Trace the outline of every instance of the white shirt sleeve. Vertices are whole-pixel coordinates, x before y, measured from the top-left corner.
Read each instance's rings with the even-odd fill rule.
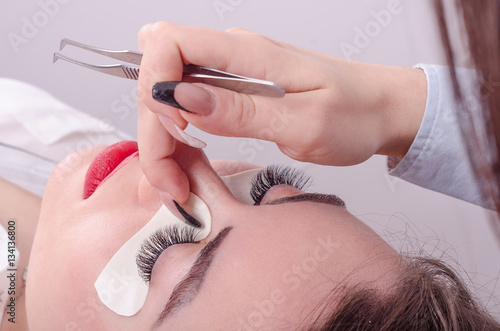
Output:
[[[421,126],[414,141],[405,157],[401,159],[389,158],[388,162],[390,170],[389,174],[423,187],[455,197],[489,209],[494,209],[493,204],[484,198],[479,183],[479,177],[472,167],[465,142],[459,124],[456,100],[454,96],[452,83],[448,67],[432,65],[419,65],[415,67],[423,69],[427,77],[428,87],[428,94],[425,112]],[[472,70],[460,69],[457,72],[461,83],[465,78],[472,83],[475,79],[475,74]]]

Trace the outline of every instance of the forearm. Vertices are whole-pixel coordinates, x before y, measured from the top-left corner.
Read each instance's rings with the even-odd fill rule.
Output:
[[[334,97],[329,100],[317,100],[318,103],[324,103],[329,105],[331,115],[323,123],[323,128],[328,134],[319,135],[330,138],[324,140],[335,146],[335,154],[325,157],[326,162],[319,160],[312,160],[313,162],[331,165],[350,165],[362,162],[374,154],[402,157],[406,154],[419,130],[426,107],[427,91],[427,83],[425,73],[420,69],[374,64],[352,61],[331,57],[328,64],[333,74],[329,78],[327,88]]]
[[[382,100],[379,103],[383,109],[381,113],[382,122],[380,126],[380,134],[382,138],[383,145],[377,150],[377,154],[398,157],[404,157],[408,151],[418,132],[425,112],[427,96],[427,83],[425,73],[420,69],[386,66],[381,66],[376,88],[380,90],[379,95]]]

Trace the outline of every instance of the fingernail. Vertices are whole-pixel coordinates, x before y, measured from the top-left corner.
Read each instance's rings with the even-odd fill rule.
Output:
[[[177,140],[192,147],[196,148],[201,149],[206,147],[206,143],[201,140],[190,135],[185,132],[179,127],[175,123],[171,118],[162,114],[157,114],[158,118],[167,131]]]
[[[190,83],[180,82],[161,82],[155,84],[153,87],[153,98],[158,101],[181,110],[200,115],[208,115],[213,112],[214,103],[212,94],[204,88]]]
[[[161,189],[158,190],[159,197],[162,202],[174,215],[180,219],[182,215],[180,214],[175,205],[174,202],[175,201],[182,205],[185,204],[188,199],[190,191],[189,184],[186,177],[186,182],[181,185],[177,186],[173,185],[169,185],[169,191],[164,191]]]
[[[188,145],[195,148],[202,149],[206,147],[207,145],[205,142],[199,139],[188,134],[183,130],[175,124],[174,123],[174,127],[181,137],[183,142]]]
[[[176,87],[180,82],[162,82],[160,83],[156,83],[153,87],[152,91],[152,95],[155,100],[159,102],[179,109],[184,111],[191,112],[184,108],[175,100],[174,95],[174,91]]]
[[[173,203],[174,201],[175,206],[179,212],[182,216],[185,221],[192,226],[197,228],[201,228],[202,226],[201,222],[196,219],[195,217],[190,214],[183,208],[174,200]]]
[[[160,198],[162,201],[164,206],[176,217],[180,220],[185,220],[191,225],[195,227],[201,227],[201,223],[192,216],[185,211],[181,206],[174,198],[171,194],[160,190],[159,193]]]

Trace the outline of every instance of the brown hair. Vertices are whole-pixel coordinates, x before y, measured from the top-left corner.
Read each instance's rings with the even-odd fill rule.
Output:
[[[472,296],[463,282],[452,269],[442,262],[432,258],[415,257],[408,259],[404,270],[390,293],[385,293],[370,286],[361,284],[332,292],[331,302],[338,302],[328,317],[319,317],[309,330],[403,330],[500,330],[500,324],[483,309]]]
[[[479,175],[484,201],[491,201],[498,212],[500,209],[500,90],[498,86],[500,82],[500,2],[495,0],[478,1],[474,0],[457,0],[453,2],[440,0],[434,0],[439,25],[457,101],[459,105],[456,110],[463,135],[466,139],[469,156],[473,168]],[[479,76],[479,84],[476,91],[467,91],[457,77],[456,67],[458,60],[457,48],[461,46],[453,42],[453,38],[447,18],[450,11],[458,17],[458,33],[468,37],[461,41],[468,49],[470,59],[466,65],[476,70]],[[480,109],[472,109],[467,105],[465,93],[477,93]],[[445,7],[453,3],[455,7]],[[496,226],[500,232],[499,224],[497,221]]]

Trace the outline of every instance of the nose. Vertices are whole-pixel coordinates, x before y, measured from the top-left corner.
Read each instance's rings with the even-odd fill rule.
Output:
[[[178,164],[181,169],[186,173],[190,184],[190,191],[199,197],[209,205],[209,206],[214,203],[223,203],[228,200],[235,200],[226,186],[219,176],[213,168],[205,154],[201,149],[197,149],[183,144],[178,144],[178,146],[172,157]]]
[[[183,144],[178,144],[172,158],[187,176],[190,184],[190,191],[200,198],[208,207],[211,215],[213,231],[218,229],[222,226],[227,226],[230,219],[234,219],[233,216],[244,211],[249,212],[248,207],[253,206],[253,200],[250,194],[250,189],[253,177],[263,169],[261,167],[248,163],[236,161],[219,161],[212,164],[208,159],[203,151]],[[185,219],[174,205],[171,196],[167,195],[163,195],[161,199],[164,204],[179,220]],[[152,189],[158,193],[157,189],[148,186]],[[237,173],[239,175],[232,176]]]

